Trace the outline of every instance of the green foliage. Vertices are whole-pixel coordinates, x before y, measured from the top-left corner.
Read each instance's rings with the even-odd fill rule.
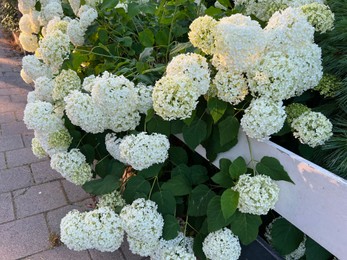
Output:
[[[208,232],[213,232],[218,230],[229,225],[231,221],[231,217],[225,218],[222,211],[221,206],[221,197],[219,196],[215,196],[209,201],[207,209],[207,214]]]
[[[266,156],[261,159],[261,160],[256,166],[256,170],[261,174],[271,177],[271,179],[279,181],[280,180],[288,181],[289,182],[294,183],[291,179],[288,174],[278,160],[272,157],[268,157]]]
[[[330,253],[313,240],[311,238],[307,237],[305,245],[306,249],[305,253],[306,259],[307,260],[327,260],[332,258],[332,257],[331,253]]]
[[[0,3],[0,10],[1,8],[0,17],[0,21],[1,27],[5,30],[9,32],[18,32],[19,30],[18,22],[19,22],[20,13],[17,8],[18,2],[15,0],[2,0]]]

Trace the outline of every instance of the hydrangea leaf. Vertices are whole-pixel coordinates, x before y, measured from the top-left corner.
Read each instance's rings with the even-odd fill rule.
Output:
[[[207,103],[207,107],[213,119],[214,123],[216,123],[221,119],[225,112],[227,108],[227,103],[218,99],[218,98],[213,97],[209,99]]]
[[[176,201],[171,191],[167,190],[164,190],[160,191],[153,193],[150,199],[158,204],[158,211],[163,215],[167,214],[171,214],[174,215],[176,211]]]
[[[170,135],[171,132],[170,127],[170,122],[168,121],[163,120],[162,118],[157,115],[154,115],[147,123],[147,127],[148,133],[160,133],[166,135]]]
[[[159,164],[155,164],[145,169],[138,172],[139,175],[145,178],[150,178],[154,177],[158,175],[163,166],[163,163]]]
[[[238,135],[239,127],[240,125],[237,119],[233,116],[228,116],[222,121],[218,123],[218,125],[220,136],[220,145],[223,146],[231,142],[236,139],[237,139]]]
[[[199,185],[193,189],[189,197],[187,214],[190,216],[202,216],[206,215],[209,201],[215,196],[215,194],[208,186],[201,184]]]
[[[225,220],[231,217],[235,212],[237,208],[238,204],[239,197],[239,193],[238,192],[231,189],[228,189],[224,191],[221,197],[221,209]]]
[[[188,156],[186,151],[181,147],[175,146],[171,146],[169,150],[169,156],[170,160],[174,165],[185,164],[188,162]]]
[[[231,177],[233,180],[237,180],[238,179],[240,175],[245,174],[247,171],[247,166],[245,161],[243,157],[242,158],[241,156],[237,158],[230,164],[229,169],[229,173]]]
[[[208,172],[206,168],[204,166],[200,165],[194,165],[190,167],[190,173],[189,178],[193,186],[194,185],[198,185],[202,183],[203,183],[209,179]]]
[[[279,218],[273,223],[271,231],[272,243],[272,245],[280,254],[285,255],[290,253],[297,249],[299,245],[303,240],[304,236],[303,232],[298,229],[284,218]]]
[[[262,224],[261,218],[259,215],[255,215],[243,213],[236,211],[231,218],[232,218],[231,225],[231,229],[234,234],[238,236],[242,244],[247,245],[254,241],[257,238],[259,226]]]
[[[190,124],[189,126],[184,126],[183,129],[183,136],[186,143],[193,151],[206,137],[207,133],[207,127],[206,123],[202,120],[198,119]]]
[[[162,185],[162,189],[171,191],[174,195],[175,196],[181,196],[189,194],[192,188],[191,189],[191,185],[189,181],[184,175],[181,174],[173,177]]]
[[[154,35],[152,31],[148,28],[145,29],[145,30],[139,33],[139,40],[143,46],[148,47],[152,47],[154,43]]]
[[[213,232],[218,230],[226,226],[231,223],[231,219],[230,217],[226,219],[224,217],[221,206],[221,198],[220,196],[216,196],[212,198],[208,204],[207,213],[208,232]]]
[[[306,259],[331,259],[332,257],[331,253],[330,253],[316,242],[310,238],[308,237],[307,237],[305,245],[306,249],[305,253],[306,257]]]
[[[138,194],[143,194],[146,196],[149,194],[151,187],[150,183],[141,176],[137,175],[132,177],[127,181],[125,190],[124,191],[123,196],[127,203],[130,203],[140,195]]]
[[[93,146],[89,144],[86,144],[84,145],[79,148],[81,153],[83,153],[84,154],[86,158],[86,162],[90,164],[92,164],[95,158],[95,153],[94,148]]]
[[[120,184],[119,179],[117,176],[113,175],[108,175],[103,179],[94,180],[87,182],[82,186],[85,191],[91,194],[97,195],[101,195],[110,193],[119,188]]]
[[[277,159],[272,157],[264,156],[261,160],[256,166],[256,169],[258,173],[263,174],[268,176],[272,179],[277,181],[282,180],[290,182],[294,184],[294,183],[291,179],[288,174],[284,169],[284,168]]]
[[[104,0],[102,3],[100,9],[101,7],[101,10],[111,9],[115,7],[119,2],[119,0]]]
[[[170,240],[176,238],[180,229],[180,228],[177,218],[172,215],[165,215],[164,218],[164,222],[163,233],[162,237],[166,240]]]
[[[223,158],[222,158],[219,163],[220,172],[217,173],[211,178],[213,182],[214,182],[224,188],[228,188],[232,186],[234,182],[233,181],[229,174],[229,168],[231,164],[231,161],[227,159]]]

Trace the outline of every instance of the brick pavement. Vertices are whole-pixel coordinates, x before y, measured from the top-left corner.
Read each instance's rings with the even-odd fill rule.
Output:
[[[25,84],[20,77],[21,61],[22,56],[13,50],[0,30],[0,235],[0,260],[24,259],[31,260],[71,260],[75,259],[84,260],[105,260],[109,259],[124,260],[139,260],[143,258],[134,255],[129,251],[126,242],[118,251],[111,253],[104,253],[94,250],[87,250],[79,252],[71,251],[64,246],[52,247],[49,238],[51,234],[59,233],[60,220],[72,209],[87,210],[91,201],[90,196],[79,187],[72,184],[63,179],[61,175],[51,169],[47,159],[38,159],[32,154],[31,147],[32,131],[27,130],[23,121],[23,111],[25,107],[27,93],[32,90],[32,86]]]

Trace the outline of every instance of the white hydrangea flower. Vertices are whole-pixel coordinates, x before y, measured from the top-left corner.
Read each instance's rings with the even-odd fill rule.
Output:
[[[194,239],[191,237],[185,237],[183,233],[181,232],[180,232],[177,237],[171,240],[166,240],[162,238],[160,240],[156,248],[150,257],[151,257],[151,260],[174,259],[188,259],[186,260],[192,259],[196,259],[194,255],[193,249],[193,245]]]
[[[310,4],[304,5],[300,7],[309,22],[313,27],[314,25],[315,30],[319,32],[324,33],[333,29],[334,27],[334,13],[330,10],[329,6],[315,2]]]
[[[271,51],[279,51],[283,52],[285,51],[289,52],[293,49],[297,50],[306,45],[314,43],[314,33],[315,29],[307,20],[304,14],[301,10],[297,8],[292,8],[290,7],[280,12],[276,12],[270,19],[267,25],[264,29],[265,34],[267,38],[267,49]]]
[[[152,108],[153,108],[152,94],[153,92],[153,86],[148,85],[148,86],[142,83],[139,83],[135,88],[137,92],[138,96],[138,110],[140,113],[147,114],[147,111]]]
[[[248,74],[249,88],[254,96],[264,96],[276,100],[281,100],[288,99],[292,97],[300,95],[305,91],[314,87],[317,86],[323,74],[321,59],[321,49],[315,44],[308,44],[285,55],[281,51],[267,52],[260,61]]]
[[[85,91],[90,92],[91,92],[93,85],[94,87],[96,77],[94,76],[96,75],[91,75],[89,76],[84,78],[83,80],[82,87]]]
[[[132,238],[136,238],[137,241],[142,242],[150,243],[155,242],[157,245],[161,236],[164,223],[163,217],[161,215],[157,210],[157,205],[155,202],[141,198],[140,198],[133,201],[132,205],[126,205],[121,211],[120,216],[123,221],[123,227],[128,236]]]
[[[258,139],[259,140],[265,140],[269,139],[269,136],[273,134],[278,132],[283,126],[286,116],[282,101],[276,101],[263,97],[252,100],[250,105],[245,111],[245,113],[241,120],[241,124],[242,128],[249,137]]]
[[[35,14],[37,14],[36,10],[35,12],[30,12],[29,14],[25,14],[20,18],[19,23],[19,29],[26,34],[37,33],[40,31],[40,25],[36,22],[35,18]]]
[[[29,93],[28,91],[27,98],[27,103],[33,103],[38,101],[42,101],[43,100],[39,100],[36,96],[36,95],[35,91],[30,91]]]
[[[54,17],[54,18],[50,20],[45,28],[45,36],[49,35],[53,33],[58,30],[59,30],[66,35],[67,29],[69,22],[65,20],[61,20],[60,17]]]
[[[121,162],[125,164],[127,164],[126,163],[125,159],[121,157],[120,152],[120,148],[119,146],[122,141],[122,139],[117,137],[115,134],[107,134],[105,137],[105,143],[107,151],[109,152],[112,157]]]
[[[56,115],[53,110],[53,106],[51,103],[40,101],[35,101],[37,102],[28,103],[25,108],[24,113],[24,117],[23,119],[28,129],[32,129],[37,131],[52,132],[56,131],[58,129],[62,129],[64,124],[62,118]]]
[[[116,132],[120,132],[134,129],[140,123],[140,115],[138,109],[138,96],[134,84],[123,76],[115,76],[106,72],[102,76],[95,79],[94,84],[91,91],[92,99],[106,117],[106,128]]]
[[[28,14],[33,10],[35,9],[36,0],[18,0],[18,10],[23,14]]]
[[[32,140],[31,145],[32,151],[35,156],[40,159],[46,157],[47,155],[47,154],[43,148],[42,147],[39,140],[38,139],[34,137]]]
[[[81,46],[84,44],[85,38],[85,29],[81,27],[80,22],[77,20],[74,20],[70,21],[67,27],[67,35],[68,35],[71,42],[74,46]]]
[[[44,151],[50,156],[52,156],[57,153],[62,152],[67,152],[72,140],[72,138],[66,128],[62,128],[62,129],[49,133],[44,132],[40,131],[35,131],[35,137],[40,143]]]
[[[45,76],[43,76],[38,78],[34,81],[35,83],[35,89],[34,91],[37,98],[38,99],[42,101],[50,102],[51,103],[53,102],[52,93],[54,87],[54,83],[53,79],[49,78]]]
[[[270,209],[274,209],[275,204],[278,200],[280,190],[276,182],[272,180],[269,176],[264,175],[260,175],[252,176],[248,174],[244,174],[239,177],[238,183],[231,189],[239,192],[239,197],[238,210],[243,213],[253,214],[258,215],[266,215]]]
[[[189,27],[190,31],[188,34],[190,42],[196,47],[200,49],[207,54],[213,54],[215,46],[214,40],[214,34],[215,28],[217,24],[217,21],[211,17],[207,15],[206,15],[202,17],[199,17],[193,21]]]
[[[85,4],[94,8],[100,3],[103,1],[101,0],[86,0],[85,2],[87,3]]]
[[[65,178],[69,181],[77,185],[82,185],[86,182],[92,180],[92,171],[90,165],[86,161],[86,157],[77,149],[73,149],[68,152],[62,152],[54,154],[51,158],[51,168],[57,171]]]
[[[98,14],[96,10],[90,6],[86,5],[82,5],[84,6],[81,6],[78,12],[78,16],[80,19],[80,24],[81,28],[86,29],[95,21],[98,16]]]
[[[207,236],[203,242],[203,246],[202,249],[208,259],[231,260],[238,259],[241,253],[241,248],[238,237],[233,234],[231,230],[227,228],[224,228],[217,231],[211,233]]]
[[[33,82],[32,78],[28,76],[24,70],[22,69],[21,68],[20,75],[21,77],[25,83],[29,84]]]
[[[64,14],[63,11],[63,9],[61,3],[53,1],[51,2],[50,2],[42,8],[40,17],[39,19],[42,26],[46,26],[50,20],[54,18],[54,17],[58,17],[62,18]]]
[[[198,91],[198,95],[205,95],[210,85],[210,73],[206,59],[206,58],[198,54],[192,53],[188,53],[186,54],[180,54],[176,56],[171,60],[166,69],[166,75],[171,76],[183,75],[189,77],[192,81]]]
[[[40,48],[38,49],[42,58],[43,62],[49,66],[52,71],[56,74],[59,70],[65,59],[67,59],[70,52],[70,40],[68,36],[59,30],[55,30],[50,34],[45,37],[39,42]]]
[[[37,36],[34,34],[30,33],[30,34],[22,32],[19,36],[19,41],[22,47],[25,51],[31,52],[35,52],[38,47],[39,47],[38,40]]]
[[[215,45],[215,49],[212,62],[214,66],[218,68],[223,67],[233,68],[242,71],[247,71],[259,58],[265,47],[266,43],[265,36],[261,27],[257,21],[251,20],[251,18],[240,14],[236,14],[220,19],[214,30]]]
[[[216,96],[220,99],[231,104],[236,105],[245,99],[248,93],[248,86],[246,77],[241,73],[234,70],[230,70],[226,68],[221,68],[217,73],[213,79],[213,83],[217,91]]]
[[[172,75],[170,76],[165,76],[158,80],[155,85],[152,93],[153,105],[155,112],[165,120],[184,119],[189,118],[196,107],[200,91],[196,88],[196,84],[194,84],[192,79],[184,75]]]
[[[75,90],[80,90],[81,88],[81,81],[79,77],[76,72],[70,69],[66,70],[62,70],[60,74],[55,78],[54,83],[54,87],[52,93],[52,97],[55,101],[64,99],[68,94]]]
[[[81,1],[79,0],[68,0],[69,3],[75,15],[77,15],[79,9],[81,5]]]
[[[52,73],[48,66],[39,60],[33,55],[28,55],[23,57],[22,61],[22,65],[23,71],[26,75],[26,76],[32,80],[36,80],[37,78],[42,76],[46,76],[50,78],[52,77]]]
[[[286,255],[284,257],[285,260],[298,260],[302,258],[305,254],[306,248],[305,244],[307,238],[305,234],[303,240],[299,245],[297,249]],[[281,217],[277,217],[279,218],[275,218],[272,222],[267,225],[265,231],[264,236],[270,245],[272,244],[272,237],[271,235],[272,227],[276,220],[283,218]]]
[[[113,212],[110,208],[102,207],[89,212],[85,212],[81,213],[76,210],[70,211],[61,221],[60,226],[61,240],[69,249],[79,251],[90,249],[96,249],[103,252],[112,252],[118,249],[123,242],[124,232],[122,228],[122,222],[118,215]]]
[[[291,126],[294,130],[293,135],[300,140],[301,143],[306,144],[314,148],[319,145],[323,145],[332,135],[332,125],[328,118],[323,115],[323,114],[319,112],[307,111],[298,117],[293,120]]]
[[[116,190],[111,193],[102,195],[99,198],[97,206],[100,207],[108,207],[112,209],[112,210],[116,210],[117,207],[122,207],[126,205],[126,203],[121,194],[119,191]]]
[[[153,165],[153,164],[162,163],[168,158],[168,150],[170,146],[168,139],[165,135],[154,133],[150,135],[144,132],[142,132],[136,135],[129,135],[123,138],[119,145],[119,153],[121,161],[124,161],[135,169],[138,170],[142,170],[147,168]],[[113,154],[117,152],[112,152]]]
[[[51,3],[55,2],[61,4],[62,2],[62,0],[40,0],[39,1],[43,7],[46,6]],[[63,0],[64,1],[66,0]]]
[[[152,254],[156,247],[158,242],[158,240],[148,240],[150,241],[143,240],[139,240],[135,237],[131,237],[128,235],[127,234],[127,239],[129,246],[129,250],[134,254],[136,254],[145,257],[149,256]]]
[[[99,108],[93,101],[90,95],[79,91],[73,91],[64,99],[66,106],[65,104],[65,108],[66,114],[73,124],[79,126],[85,131],[89,133],[100,133],[104,131],[106,126],[105,116]]]

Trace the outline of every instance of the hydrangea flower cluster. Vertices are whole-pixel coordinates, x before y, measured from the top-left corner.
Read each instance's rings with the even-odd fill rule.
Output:
[[[249,137],[258,139],[259,140],[267,140],[271,134],[277,133],[282,127],[286,118],[286,113],[281,101],[276,101],[263,97],[252,100],[250,104],[245,111],[244,115],[241,120],[241,124],[242,128]]]
[[[114,212],[116,209],[116,208],[125,206],[126,205],[125,201],[122,197],[121,193],[119,191],[115,190],[114,192],[107,194],[102,195],[99,197],[98,204],[97,203],[98,208],[108,207],[112,209]]]
[[[239,192],[239,199],[238,208],[240,212],[259,215],[263,215],[267,214],[269,210],[274,208],[279,196],[279,188],[277,184],[268,176],[262,175],[251,176],[248,174],[244,174],[239,177],[238,183],[231,189]]]
[[[52,93],[52,97],[54,101],[63,100],[65,96],[66,96],[71,92],[74,90],[80,90],[81,88],[81,81],[79,77],[76,72],[70,69],[68,70],[62,70],[59,75],[55,77],[54,83],[54,87]]]
[[[168,157],[168,152],[170,144],[166,136],[161,134],[155,133],[149,135],[144,132],[142,132],[136,135],[129,135],[125,137],[121,140],[117,140],[117,136],[108,134],[106,137],[106,147],[110,154],[116,159],[127,164],[132,166],[135,170],[142,170],[147,168],[154,164],[163,163]]]
[[[82,185],[88,181],[92,179],[92,173],[91,168],[87,162],[86,164],[86,159],[84,155],[77,149],[73,149],[68,152],[62,152],[54,154],[51,158],[51,168],[57,171],[65,178],[69,181],[77,185]]]
[[[316,31],[323,33],[327,31],[331,31],[333,29],[334,25],[334,15],[328,6],[326,5],[315,2],[312,3],[308,4],[307,4],[300,7],[303,12],[305,15],[309,23],[314,27]]]
[[[137,253],[143,256],[148,256],[152,254],[156,247],[162,234],[162,231],[164,223],[163,217],[158,213],[156,203],[152,201],[140,198],[133,201],[132,205],[127,205],[121,210],[120,216],[123,221],[123,227],[125,232],[127,233],[129,245],[133,253]]]
[[[324,144],[332,135],[332,124],[323,114],[319,112],[307,111],[296,118],[292,120],[291,126],[294,130],[293,135],[300,140],[300,142],[308,145],[314,148],[315,147]]]
[[[39,140],[38,139],[34,137],[31,142],[32,151],[35,156],[40,159],[46,157],[47,155],[47,154],[43,148],[42,147]]]
[[[30,83],[40,77],[45,76],[49,78],[52,78],[52,72],[50,68],[39,60],[33,55],[28,55],[22,58],[22,68],[21,75],[23,79],[24,79],[26,83]]]
[[[52,94],[54,86],[54,80],[45,76],[43,76],[38,78],[34,81],[35,83],[35,88],[34,92],[37,99],[43,101],[49,102],[52,103],[53,101]]]
[[[319,83],[314,89],[314,90],[319,91],[320,95],[321,95],[328,98],[328,97],[332,97],[336,96],[341,89],[342,85],[341,81],[335,76],[330,74],[323,74],[323,76]]]
[[[138,109],[140,113],[145,114],[146,114],[149,109],[153,108],[152,94],[153,92],[153,86],[149,85],[148,86],[142,83],[139,83],[139,84],[135,86],[138,96]]]
[[[168,240],[160,239],[156,249],[151,256],[150,256],[152,260],[159,260],[166,259],[179,260],[183,259],[192,260],[197,258],[194,256],[193,247],[193,238],[184,236],[185,235],[181,232],[180,232],[177,237],[171,240]]]
[[[44,151],[49,155],[52,156],[57,153],[62,152],[67,152],[72,140],[72,138],[66,128],[62,128],[61,130],[58,130],[54,132],[49,133],[37,131],[35,131],[35,137],[39,142]]]
[[[287,118],[286,119],[289,124],[291,124],[293,120],[303,114],[303,113],[311,111],[311,109],[304,105],[299,103],[293,103],[289,105],[285,108],[285,109],[287,116]]]
[[[122,221],[118,215],[111,209],[106,207],[102,207],[92,211],[80,213],[76,210],[70,211],[61,221],[60,227],[61,237],[61,241],[70,249],[78,251],[89,249],[96,249],[105,252],[112,252],[118,249],[123,242],[124,232],[122,228]]]
[[[214,41],[215,41],[213,32],[215,31],[215,28],[217,24],[217,21],[211,17],[207,15],[204,16],[200,17],[199,17],[193,21],[189,27],[190,31],[188,35],[189,37],[190,42],[196,47],[200,49],[207,54],[212,54],[214,51],[215,46]]]
[[[299,245],[297,249],[286,255],[284,257],[285,260],[298,260],[302,258],[305,254],[306,248],[305,244],[307,238],[305,234],[303,240]],[[272,242],[272,238],[271,233],[273,225],[277,220],[282,218],[283,217],[279,217],[275,219],[270,223],[268,224],[265,230],[265,234],[264,235],[266,239],[271,246]]]
[[[211,233],[207,236],[203,242],[203,246],[202,249],[208,259],[232,260],[238,259],[241,253],[241,248],[238,237],[233,234],[231,230],[227,228],[224,228],[217,231]]]

